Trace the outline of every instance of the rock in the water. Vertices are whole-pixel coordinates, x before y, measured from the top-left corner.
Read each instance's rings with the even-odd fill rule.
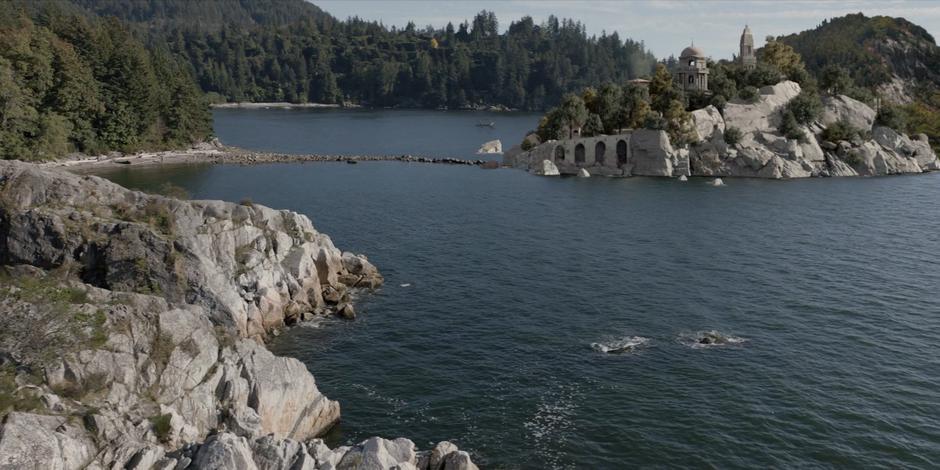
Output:
[[[578,177],[587,178],[591,176],[590,174],[586,169],[582,168],[578,170]]]
[[[680,175],[678,179],[678,181],[684,182],[688,181],[688,178],[684,175]]]
[[[721,178],[716,178],[709,183],[712,186],[723,186],[725,185],[722,180]]]
[[[541,164],[535,169],[534,173],[541,176],[559,176],[560,173],[556,165],[552,161],[545,159],[547,160],[542,160]]]
[[[497,154],[502,153],[502,146],[501,141],[497,139],[498,140],[489,141],[483,144],[480,148],[477,153],[480,154]]]
[[[633,159],[632,175],[641,176],[673,176],[673,168],[672,159],[674,152],[667,133],[661,130],[654,130],[640,129],[633,132],[630,141],[630,149]]]

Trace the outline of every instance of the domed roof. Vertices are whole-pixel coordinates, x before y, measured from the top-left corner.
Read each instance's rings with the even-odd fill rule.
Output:
[[[704,58],[705,54],[703,50],[693,45],[685,48],[681,53],[679,58],[686,57],[699,57]]]

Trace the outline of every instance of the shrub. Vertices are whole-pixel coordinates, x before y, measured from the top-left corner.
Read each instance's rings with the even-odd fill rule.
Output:
[[[254,207],[253,202],[250,198],[246,197],[242,198],[239,202],[239,206],[240,205],[248,207]]]
[[[184,200],[190,198],[189,192],[185,189],[181,187],[170,182],[164,182],[157,190],[157,194],[176,199]]]
[[[528,139],[524,139],[520,145],[521,149],[524,151],[528,151],[532,149],[535,145]]]
[[[879,125],[888,127],[899,131],[900,132],[904,132],[907,126],[906,118],[902,110],[895,106],[888,104],[879,109],[876,119],[876,123]]]
[[[781,123],[778,128],[781,133],[789,139],[793,139],[802,142],[806,141],[805,135],[792,111],[788,110],[783,112]]]
[[[724,141],[729,145],[734,145],[740,142],[742,137],[742,133],[740,129],[735,127],[726,127],[724,134]]]
[[[755,87],[751,86],[747,86],[739,90],[738,94],[741,99],[747,102],[755,102],[759,95],[759,90]]]
[[[787,108],[793,115],[796,121],[800,124],[809,124],[818,118],[822,110],[822,103],[817,93],[805,91],[803,91],[788,104]]]
[[[845,120],[840,120],[827,127],[822,133],[822,139],[833,142],[852,140],[853,137],[860,135],[860,130],[855,128]]]
[[[168,441],[172,430],[171,425],[171,421],[172,415],[168,414],[152,416],[150,419],[153,431],[159,441],[164,443]]]

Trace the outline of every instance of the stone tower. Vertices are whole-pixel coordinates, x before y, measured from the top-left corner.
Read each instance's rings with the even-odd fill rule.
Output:
[[[677,78],[679,82],[684,90],[690,90],[707,91],[708,87],[708,71],[705,53],[693,44],[682,51],[677,69]]]
[[[754,48],[754,41],[750,28],[746,25],[740,39],[740,47],[739,62],[744,68],[749,70],[755,68],[757,61]]]

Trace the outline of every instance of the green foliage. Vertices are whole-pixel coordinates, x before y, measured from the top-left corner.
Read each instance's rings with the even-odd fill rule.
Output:
[[[746,102],[754,102],[758,99],[759,95],[759,90],[752,86],[747,86],[738,91],[738,93],[740,98]]]
[[[689,144],[697,140],[697,136],[694,127],[691,115],[685,108],[682,102],[674,99],[667,110],[663,115],[666,125],[665,129],[669,135],[672,145],[681,146]]]
[[[758,63],[764,66],[766,70],[772,70],[780,72],[789,79],[799,82],[807,78],[805,67],[802,57],[794,48],[784,42],[769,37],[768,43],[757,51],[758,59]],[[773,83],[775,83],[780,80],[774,80]],[[759,66],[757,70],[762,69]]]
[[[567,129],[568,133],[568,138],[572,138],[574,129],[582,127],[586,123],[589,113],[583,99],[575,94],[571,93],[564,96],[561,103],[558,107],[558,117],[563,127]]]
[[[822,132],[821,136],[824,140],[832,142],[849,141],[860,135],[861,130],[855,128],[848,122],[844,120],[840,120],[830,125]]]
[[[907,131],[907,116],[902,107],[896,105],[886,104],[881,107],[878,112],[876,118],[876,125],[884,126],[903,132]]]
[[[582,131],[582,135],[587,137],[600,135],[604,133],[604,124],[599,115],[591,113],[586,121]]]
[[[854,87],[854,82],[848,71],[843,67],[838,65],[830,64],[823,68],[819,75],[819,86],[828,93],[833,94],[845,94]]]
[[[730,145],[734,145],[740,142],[741,138],[743,137],[742,133],[740,129],[735,127],[726,127],[724,134],[724,140],[726,144]]]
[[[41,402],[39,397],[28,389],[22,389],[16,384],[17,372],[12,366],[2,366],[0,369],[0,416],[5,415],[9,410],[26,411],[31,411],[41,407]],[[26,374],[19,374],[21,378],[27,378]]]
[[[683,101],[682,92],[675,84],[672,76],[663,64],[658,64],[653,77],[649,85],[649,92],[651,100],[651,109],[664,114],[667,112],[674,101]]]
[[[929,103],[913,103],[902,107],[905,116],[907,133],[911,135],[922,134],[927,135],[936,152],[940,150],[940,110],[940,93],[937,93]]]
[[[63,13],[59,2],[43,1],[32,3],[11,0],[0,13],[0,159],[42,160],[59,157],[73,150],[96,153],[112,150],[131,150],[180,146],[204,139],[211,134],[211,118],[201,93],[188,72],[165,52],[148,50],[119,23]]]
[[[787,111],[792,114],[796,122],[804,125],[809,124],[816,120],[821,114],[823,106],[818,94],[810,90],[804,90],[797,96],[790,101],[787,106]]]
[[[167,443],[170,437],[170,432],[172,431],[171,422],[172,414],[163,414],[161,415],[156,415],[150,418],[151,425],[154,433],[160,442]]]
[[[438,29],[410,26],[400,29],[356,18],[340,21],[303,0],[254,1],[234,0],[193,1],[189,0],[72,0],[95,13],[116,16],[135,25],[153,44],[167,44],[171,52],[187,61],[203,89],[229,101],[352,102],[375,106],[468,107],[481,104],[500,104],[514,108],[545,109],[560,102],[563,94],[608,81],[618,83],[651,73],[656,60],[641,42],[621,38],[616,33],[590,37],[582,23],[550,16],[540,25],[528,15],[501,28],[493,12],[483,11],[467,22]]]
[[[936,83],[940,75],[940,50],[936,47],[933,37],[922,28],[902,18],[893,18],[881,16],[869,17],[859,13],[823,21],[817,28],[778,38],[782,42],[791,46],[800,53],[810,72],[820,76],[826,68],[833,65],[843,68],[855,86],[870,88],[890,81],[893,74],[905,79],[921,80]],[[884,47],[890,43],[899,45],[894,47]]]
[[[807,140],[805,134],[801,128],[799,123],[792,110],[786,109],[782,114],[781,124],[780,124],[778,129],[783,135],[789,139],[794,139],[804,143]]]

